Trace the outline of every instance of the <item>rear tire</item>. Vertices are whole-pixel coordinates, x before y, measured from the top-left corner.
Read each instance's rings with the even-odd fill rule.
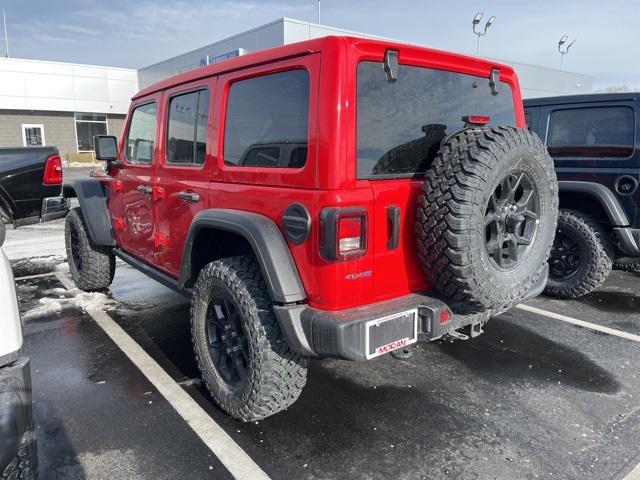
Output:
[[[419,198],[416,228],[418,239],[418,256],[425,274],[438,291],[447,297],[449,305],[458,314],[489,312],[498,313],[518,303],[538,282],[545,269],[552,243],[558,214],[558,189],[553,163],[540,139],[528,130],[509,127],[465,128],[445,140],[426,175],[426,180]]]
[[[84,291],[90,292],[104,290],[111,284],[115,273],[115,257],[111,248],[107,247],[94,245],[89,236],[85,220],[81,208],[74,208],[68,214],[65,225],[65,239],[67,259],[71,275],[78,288]]]
[[[191,314],[192,338],[197,362],[207,388],[220,408],[230,415],[245,422],[259,420],[284,410],[296,401],[306,382],[308,360],[291,351],[274,315],[271,302],[259,265],[253,256],[239,256],[214,261],[203,268],[194,287]]]
[[[555,241],[550,260],[550,274],[545,293],[551,296],[559,298],[576,298],[587,294],[598,288],[607,278],[612,270],[611,251],[606,232],[599,222],[592,217],[582,212],[571,210],[561,210],[559,217]]]

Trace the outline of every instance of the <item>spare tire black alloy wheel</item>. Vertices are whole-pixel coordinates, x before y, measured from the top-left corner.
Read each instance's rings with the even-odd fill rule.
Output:
[[[553,162],[541,140],[528,130],[510,127],[467,128],[446,138],[426,174],[423,189],[419,195],[416,226],[418,258],[426,277],[445,298],[455,314],[470,314],[495,315],[520,302],[534,287],[538,286],[546,273],[548,256],[552,245],[558,216],[558,189]]]
[[[242,326],[239,313],[232,300],[223,298],[213,298],[207,312],[207,336],[209,344],[209,352],[220,375],[226,383],[233,387],[238,386],[247,379],[248,365],[248,342]]]
[[[486,241],[485,246],[488,254],[498,268],[505,269],[514,268],[532,244],[539,222],[538,216],[539,206],[539,193],[534,183],[525,172],[511,172],[502,178],[488,200],[485,215],[485,231]]]

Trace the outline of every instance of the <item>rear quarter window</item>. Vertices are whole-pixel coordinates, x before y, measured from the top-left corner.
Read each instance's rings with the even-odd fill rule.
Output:
[[[463,115],[488,115],[492,125],[516,125],[514,101],[510,87],[502,82],[498,87],[498,95],[492,95],[488,79],[459,73],[420,67],[399,65],[397,80],[393,83],[388,82],[381,62],[364,61],[359,64],[357,74],[357,178],[374,178],[423,175],[438,151],[440,143],[445,136],[464,128]]]
[[[549,118],[547,145],[550,155],[556,158],[571,157],[589,157],[593,158],[604,157],[628,157],[633,154],[635,122],[633,109],[623,106],[612,106],[610,107],[589,107],[557,110],[552,112]]]
[[[310,87],[310,74],[305,70],[296,69],[237,81],[230,86],[228,94],[224,140],[224,161],[226,165],[246,167],[297,168],[305,165],[307,157]]]

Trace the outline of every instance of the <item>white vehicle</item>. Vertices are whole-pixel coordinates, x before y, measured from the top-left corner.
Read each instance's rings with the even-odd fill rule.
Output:
[[[31,378],[29,358],[22,356],[21,351],[23,340],[14,279],[10,264],[1,247],[5,238],[5,224],[0,220],[0,396],[0,479],[36,479],[38,466],[36,444],[32,421],[31,386]]]

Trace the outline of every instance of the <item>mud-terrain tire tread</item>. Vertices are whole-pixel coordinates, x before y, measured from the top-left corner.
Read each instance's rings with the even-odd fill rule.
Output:
[[[110,247],[94,245],[88,234],[87,226],[81,208],[74,208],[68,214],[65,225],[65,241],[68,265],[73,279],[79,289],[88,292],[100,291],[106,289],[112,282],[115,272],[115,255]],[[71,228],[75,228],[78,233],[81,250],[82,262],[82,272],[78,271],[73,262],[71,247]]]
[[[631,273],[640,273],[640,258],[638,261],[630,263],[620,262],[614,261],[613,266],[614,269],[623,271]]]
[[[563,299],[577,298],[585,295],[600,287],[612,271],[612,248],[607,238],[607,233],[603,226],[593,217],[583,212],[567,209],[562,209],[559,215],[558,228],[571,228],[581,236],[586,243],[586,248],[582,253],[591,261],[583,263],[577,273],[568,279],[559,281],[550,277],[544,292],[547,295]]]
[[[207,388],[220,408],[233,417],[245,422],[259,420],[284,410],[296,401],[306,383],[308,359],[297,355],[289,347],[272,309],[272,302],[259,265],[255,257],[248,255],[221,259],[210,263],[202,269],[194,286],[191,310],[191,331],[196,360]],[[208,299],[212,291],[221,286],[226,287],[234,300],[243,318],[243,327],[249,343],[249,372],[247,383],[239,392],[235,392],[227,386],[217,373],[206,346],[207,339],[204,327],[208,305]]]
[[[0,216],[0,245],[1,247],[4,243],[6,236],[6,228],[3,220]]]
[[[35,480],[38,476],[38,467],[37,444],[35,434],[32,430],[26,432],[21,441],[20,448],[17,455],[9,464],[2,473],[0,479],[5,480]]]
[[[458,314],[485,312],[499,313],[515,305],[531,290],[545,270],[549,252],[553,243],[553,235],[548,235],[546,253],[537,266],[528,273],[526,279],[507,291],[497,286],[494,277],[483,268],[477,258],[481,254],[477,245],[472,244],[470,239],[476,225],[478,208],[483,208],[479,200],[499,165],[495,160],[502,155],[508,155],[512,149],[524,148],[537,160],[544,171],[552,197],[547,199],[553,216],[546,227],[555,231],[558,207],[557,182],[553,162],[542,142],[536,135],[526,129],[510,127],[485,127],[465,129],[448,137],[442,144],[427,173],[422,192],[418,195],[418,210],[416,227],[419,261],[426,276],[439,292],[446,297],[452,309]]]

